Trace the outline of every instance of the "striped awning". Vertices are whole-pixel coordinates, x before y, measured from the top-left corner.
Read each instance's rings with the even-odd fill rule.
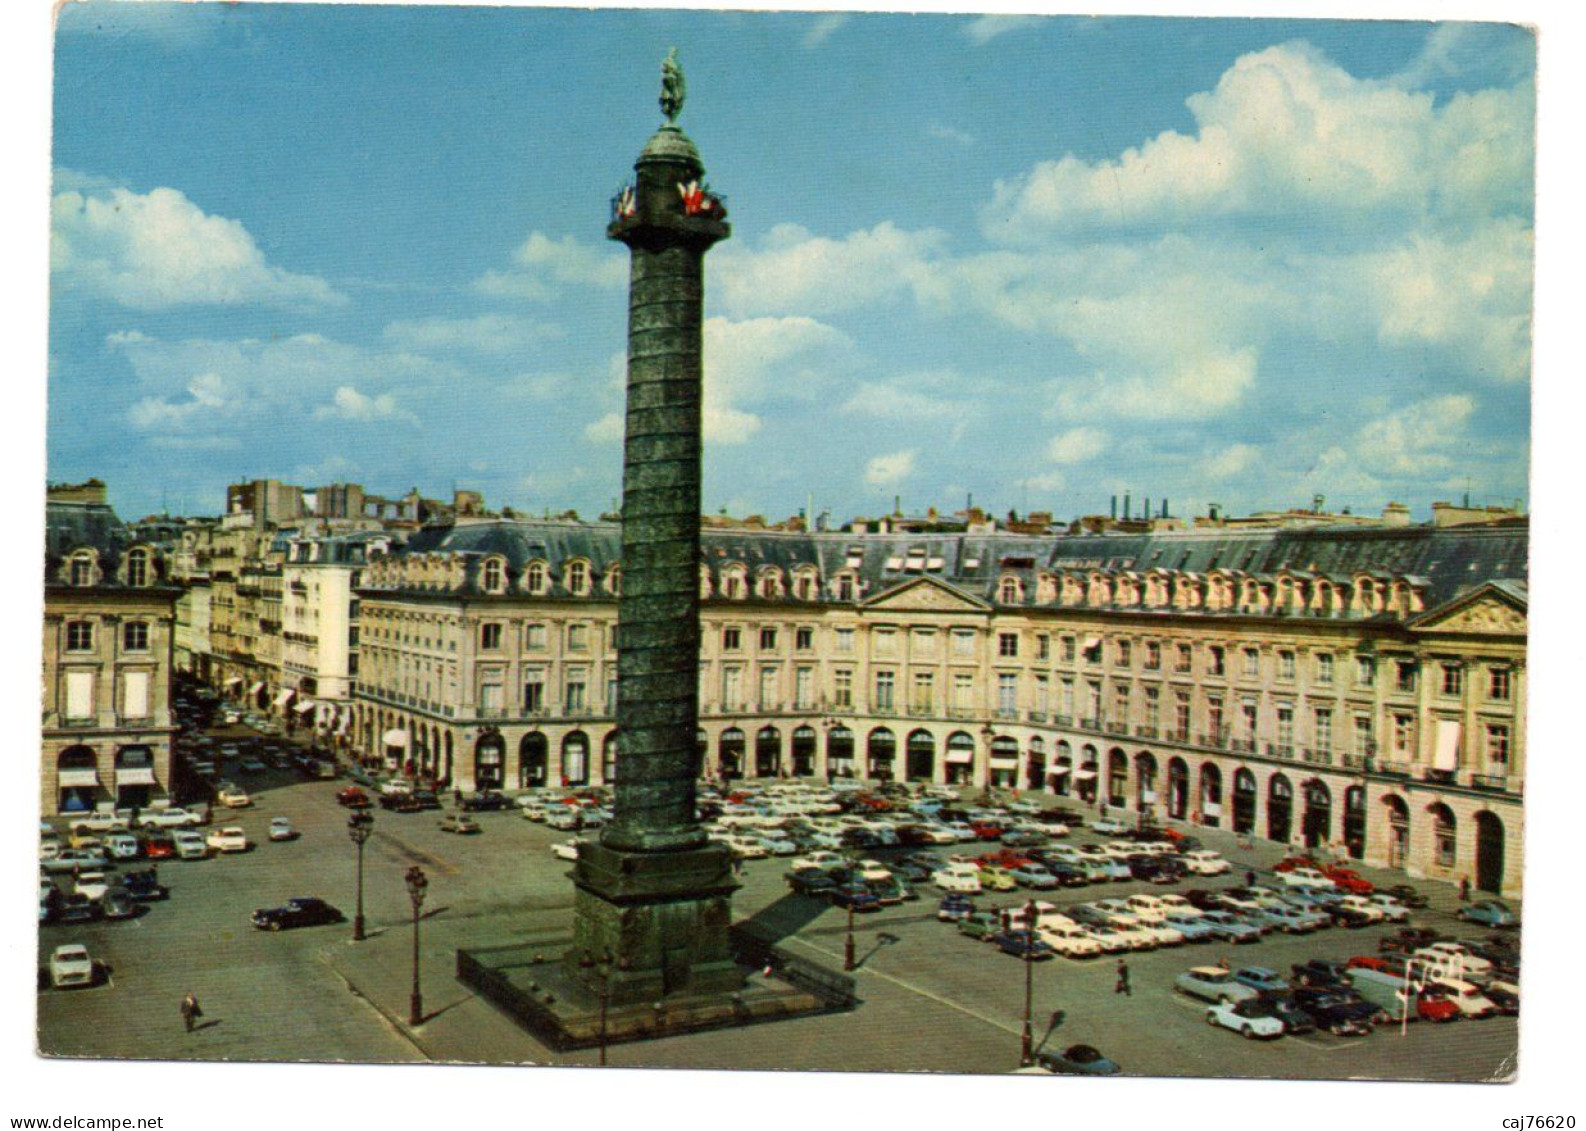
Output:
[[[156,785],[156,779],[152,767],[132,767],[117,769],[115,774],[117,786]]]
[[[59,772],[58,779],[60,788],[98,787],[99,782],[97,769],[66,769]]]

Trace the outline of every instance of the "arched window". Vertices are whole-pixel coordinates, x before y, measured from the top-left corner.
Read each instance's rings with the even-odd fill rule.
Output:
[[[1457,853],[1457,825],[1453,812],[1443,803],[1437,803],[1429,807],[1433,825],[1433,837],[1434,861],[1438,867],[1450,868],[1455,865]]]
[[[998,590],[998,602],[1005,604],[1017,604],[1022,603],[1023,595],[1023,589],[1022,584],[1018,578],[1011,576],[1005,576],[1000,580]]]
[[[525,572],[524,585],[529,593],[539,595],[545,593],[547,588],[548,571],[545,563],[541,561],[532,561],[528,566]]]
[[[783,576],[780,570],[773,568],[762,571],[757,578],[757,596],[766,599],[780,599],[784,594]]]
[[[735,600],[744,599],[747,595],[747,583],[741,565],[728,568],[722,579],[722,594],[726,599]]]
[[[613,596],[620,596],[622,578],[620,565],[613,564],[607,571],[605,579],[605,587],[608,593]]]
[[[126,583],[129,587],[140,588],[149,585],[149,552],[141,547],[128,552],[126,563]]]
[[[845,572],[834,578],[834,595],[836,600],[842,602],[851,602],[855,599],[856,591],[855,579],[853,573]]]
[[[504,564],[499,558],[491,558],[484,564],[483,579],[483,589],[489,593],[500,593],[504,585]]]
[[[581,596],[588,595],[590,576],[588,563],[581,561],[575,561],[568,566],[566,574],[566,587],[570,593]]]
[[[797,599],[804,601],[815,601],[818,597],[818,578],[811,570],[798,572],[794,581],[794,594]]]
[[[85,587],[93,584],[93,561],[91,555],[85,552],[81,552],[72,557],[69,564],[69,583],[75,587]]]

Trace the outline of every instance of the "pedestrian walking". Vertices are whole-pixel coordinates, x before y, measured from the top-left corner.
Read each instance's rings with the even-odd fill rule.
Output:
[[[186,1032],[191,1033],[195,1028],[196,1019],[203,1017],[203,1013],[196,995],[192,991],[188,991],[183,1000],[180,1007],[180,1013],[183,1019]]]
[[[1254,870],[1247,870],[1245,875],[1246,887],[1255,887],[1257,877]]]
[[[1117,964],[1115,990],[1115,995],[1120,994],[1126,996],[1132,996],[1128,966],[1124,960],[1120,958]]]
[[[1460,902],[1464,903],[1469,901],[1471,885],[1468,875],[1461,877],[1459,884],[1458,893]]]

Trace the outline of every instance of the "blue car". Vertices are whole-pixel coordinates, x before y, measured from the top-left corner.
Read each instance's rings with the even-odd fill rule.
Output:
[[[1515,928],[1519,926],[1519,919],[1508,905],[1498,900],[1486,900],[1459,908],[1457,914],[1460,919],[1494,928]]]
[[[1102,1055],[1099,1051],[1088,1045],[1074,1045],[1062,1051],[1044,1050],[1036,1054],[1036,1063],[1054,1074],[1100,1076],[1118,1075],[1121,1070],[1119,1065]]]
[[[1262,932],[1260,928],[1229,912],[1223,911],[1213,911],[1202,915],[1202,921],[1211,926],[1219,939],[1237,943],[1251,943],[1260,941]]]
[[[965,894],[961,893],[949,893],[942,898],[937,909],[937,919],[944,921],[957,921],[968,918],[975,910],[974,902]]]
[[[1058,885],[1058,878],[1040,864],[1032,863],[1010,870],[1008,874],[1019,884],[1025,887],[1038,890],[1054,890]]]
[[[1236,971],[1234,977],[1236,981],[1264,993],[1272,994],[1281,993],[1290,989],[1288,983],[1277,971],[1263,967],[1245,967]]]
[[[1162,925],[1183,934],[1187,942],[1197,942],[1226,937],[1220,933],[1214,925],[1206,922],[1199,915],[1169,915],[1163,921]]]
[[[989,941],[1005,953],[1022,958],[1027,957],[1033,960],[1053,959],[1055,952],[1052,947],[1044,942],[1031,936],[1029,932],[1023,929],[1016,929],[993,934]]]

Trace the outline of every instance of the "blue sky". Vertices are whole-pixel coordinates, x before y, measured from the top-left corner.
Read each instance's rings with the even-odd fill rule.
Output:
[[[674,43],[690,80],[684,126],[730,204],[735,235],[708,259],[706,506],[783,517],[813,499],[839,516],[936,504],[1096,513],[1114,493],[1170,499],[1175,513],[1307,504],[1316,493],[1360,511],[1458,497],[1504,502],[1528,496],[1534,46],[1528,33],[1502,25],[490,9],[113,5],[63,7],[57,32],[48,461],[51,479],[106,478],[122,514],[219,511],[226,481],[272,475],[305,485],[354,480],[375,492],[483,490],[494,507],[607,510],[619,491],[625,252],[602,238],[609,198],[655,126],[658,61]]]

